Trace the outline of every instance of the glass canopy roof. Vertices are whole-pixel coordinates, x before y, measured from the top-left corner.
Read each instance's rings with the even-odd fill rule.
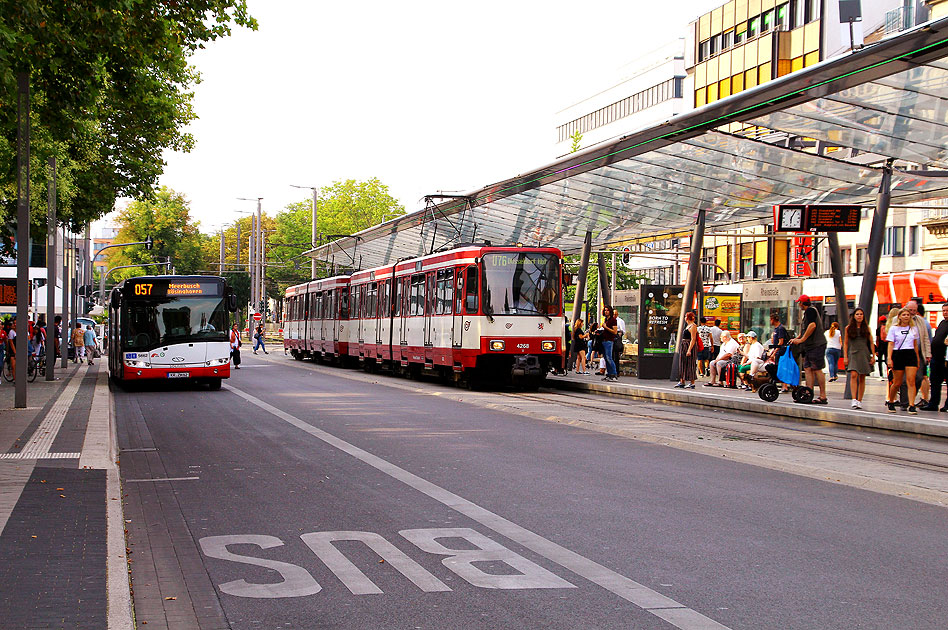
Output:
[[[580,251],[586,230],[592,231],[594,245],[601,246],[642,237],[657,238],[692,229],[698,208],[706,208],[708,229],[726,229],[770,223],[773,204],[809,202],[874,204],[882,175],[881,163],[890,158],[897,160],[891,188],[893,204],[948,197],[948,179],[936,170],[948,168],[948,21],[947,17],[897,35],[850,54],[827,61],[650,127],[571,155],[542,168],[394,220],[312,250],[307,254],[342,267],[369,268],[464,242],[487,240],[497,245],[521,243],[560,247],[566,254]]]

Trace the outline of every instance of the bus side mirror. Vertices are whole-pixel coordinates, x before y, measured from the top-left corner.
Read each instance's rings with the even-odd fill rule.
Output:
[[[237,296],[234,292],[230,292],[227,296],[227,307],[229,312],[233,313],[237,312],[238,308]]]

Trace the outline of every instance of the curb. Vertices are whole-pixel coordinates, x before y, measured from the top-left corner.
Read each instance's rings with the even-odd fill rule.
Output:
[[[781,418],[815,422],[839,424],[934,437],[948,438],[948,421],[928,420],[921,418],[908,419],[903,416],[895,416],[884,413],[862,411],[858,413],[837,409],[807,405],[790,406],[765,402],[757,399],[717,396],[711,393],[702,394],[654,389],[628,384],[588,383],[554,378],[545,379],[545,386],[562,390],[599,393],[614,396],[621,396],[657,402],[776,416]]]

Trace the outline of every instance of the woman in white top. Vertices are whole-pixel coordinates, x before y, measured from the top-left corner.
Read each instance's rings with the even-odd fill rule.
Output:
[[[917,413],[914,405],[916,394],[916,374],[918,367],[921,363],[919,355],[919,345],[920,335],[911,313],[906,308],[899,309],[897,323],[889,327],[887,335],[888,345],[888,366],[893,377],[889,386],[886,404],[889,412],[894,413],[899,389],[904,379],[908,389],[910,405],[907,412],[913,414]]]
[[[827,342],[826,351],[826,358],[829,369],[830,381],[836,381],[838,378],[838,363],[842,350],[842,336],[840,332],[838,323],[834,320],[829,329],[825,334]]]

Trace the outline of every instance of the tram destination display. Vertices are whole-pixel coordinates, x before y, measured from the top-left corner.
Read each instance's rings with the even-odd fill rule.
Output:
[[[774,223],[776,231],[795,232],[858,232],[862,211],[862,206],[841,204],[782,204],[773,206],[774,212]]]

